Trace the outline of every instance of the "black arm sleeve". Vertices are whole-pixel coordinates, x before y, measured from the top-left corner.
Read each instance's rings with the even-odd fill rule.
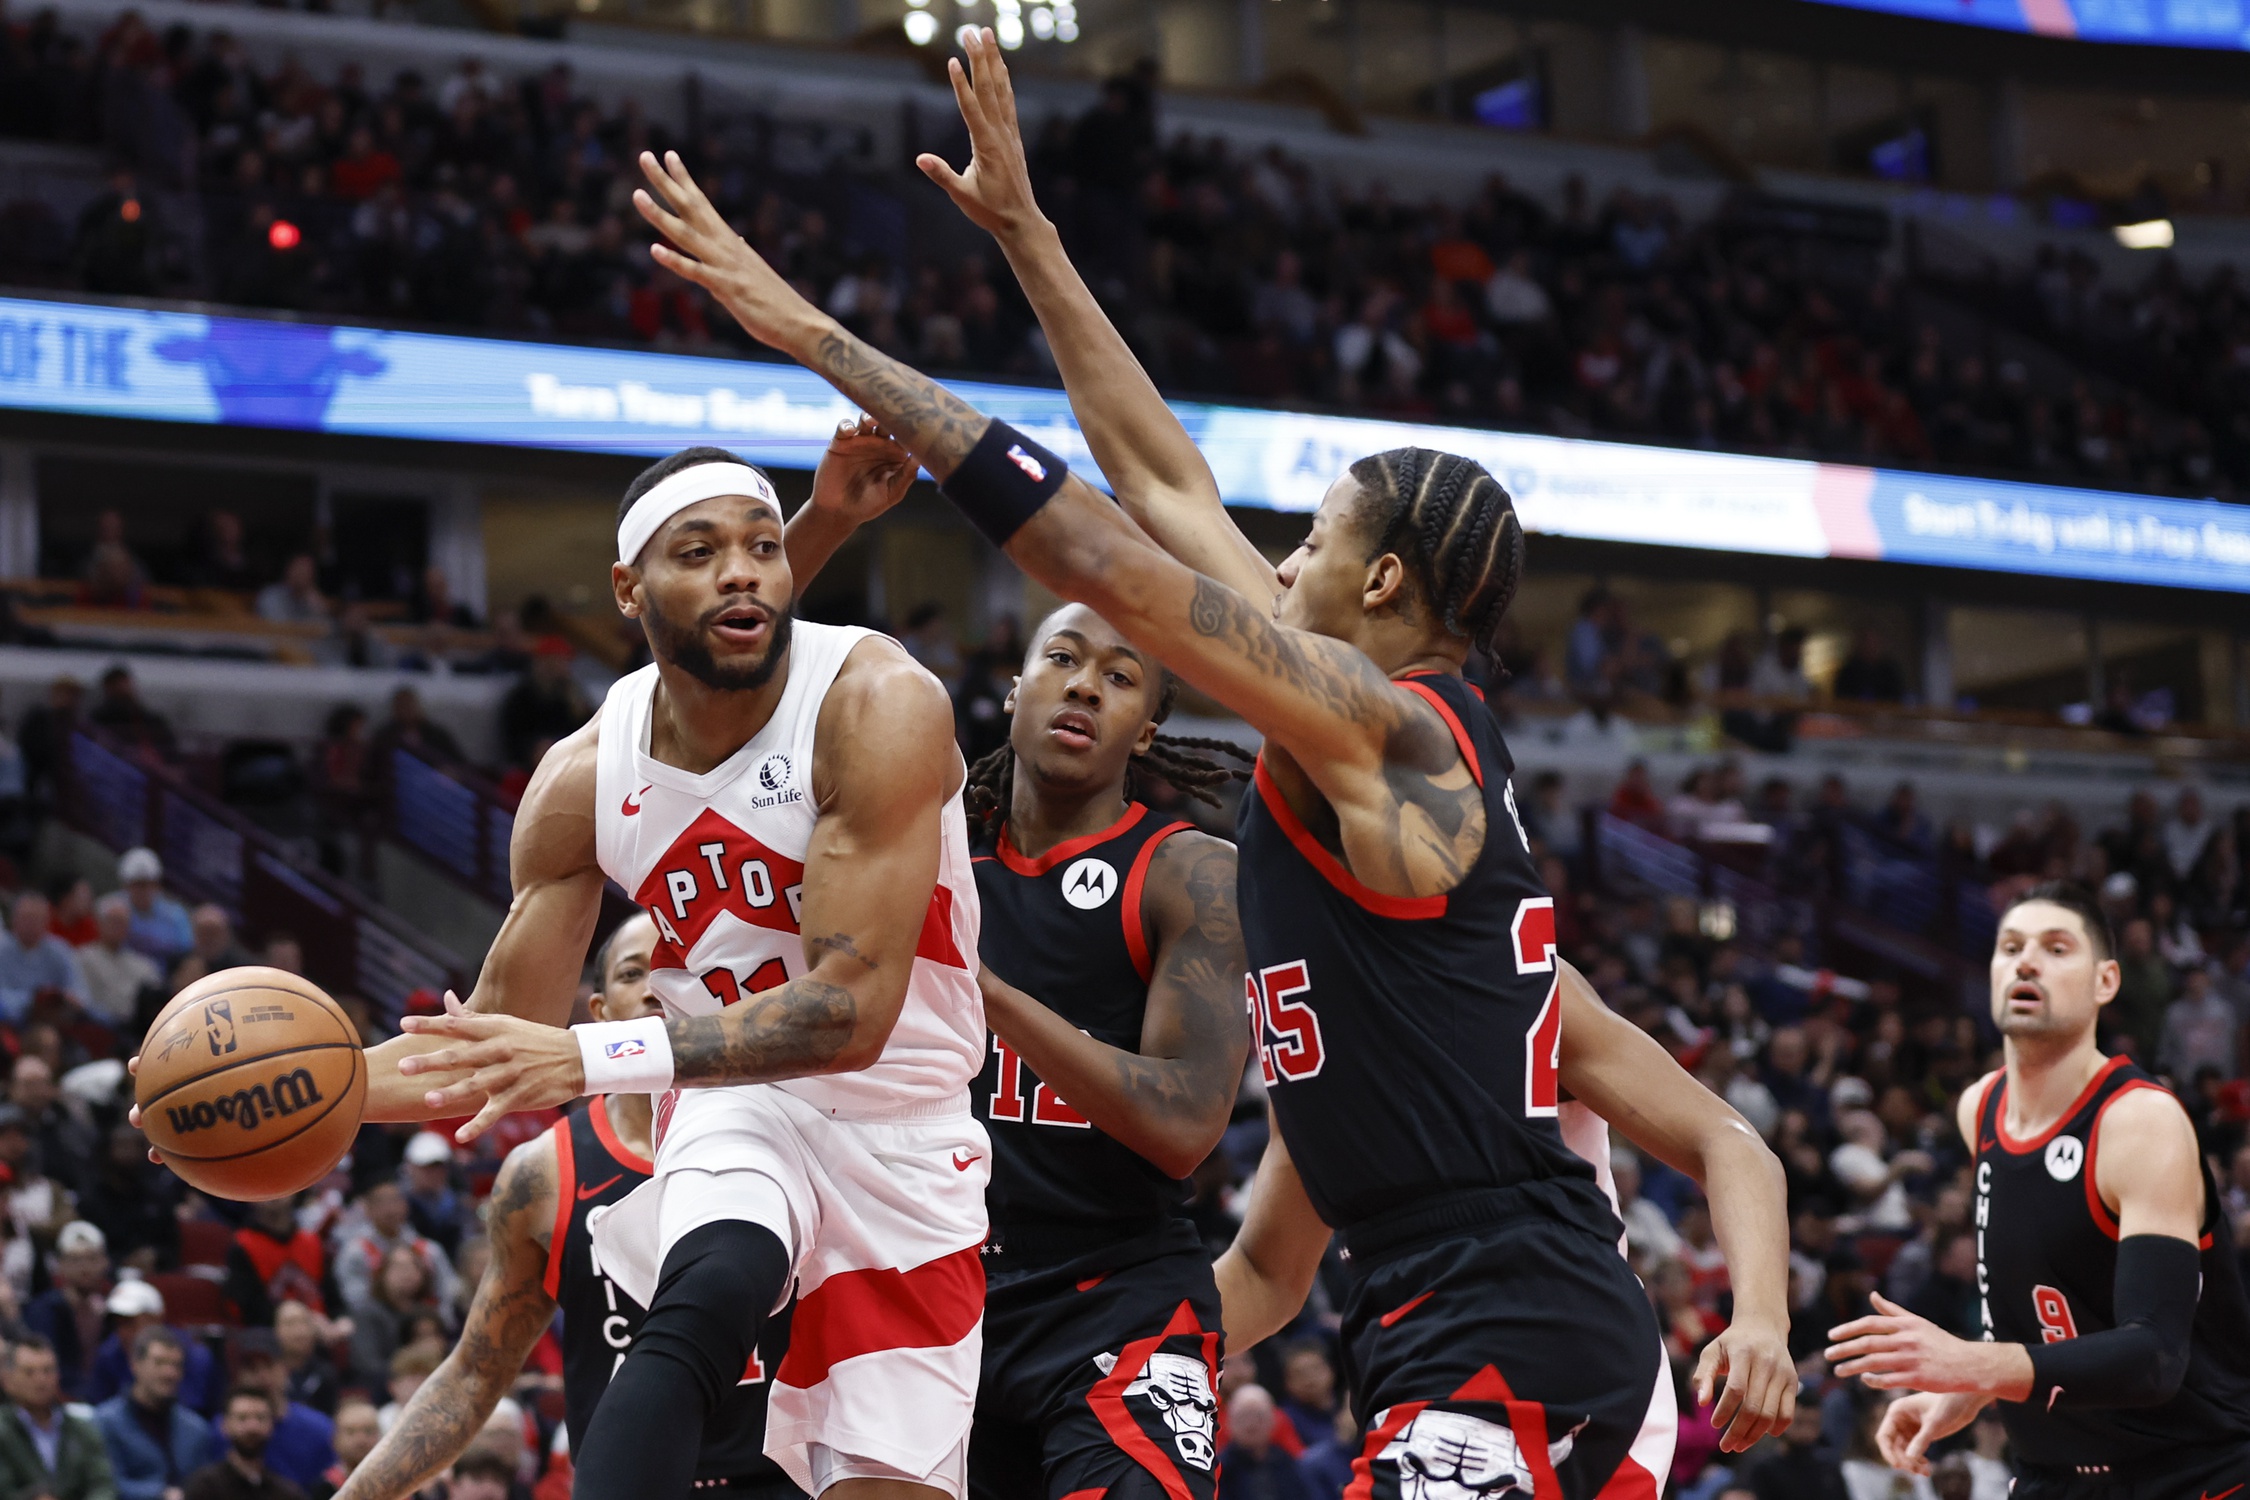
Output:
[[[2178,1390],[2187,1368],[2194,1315],[2200,1292],[2199,1250],[2194,1243],[2164,1235],[2134,1235],[2119,1243],[2113,1295],[2118,1327],[2029,1349],[2034,1375],[2030,1402],[2047,1410],[2145,1407],[2163,1403]]]

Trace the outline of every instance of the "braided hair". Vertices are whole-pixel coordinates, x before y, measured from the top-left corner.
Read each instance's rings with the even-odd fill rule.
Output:
[[[1482,465],[1460,456],[1422,447],[1390,449],[1352,463],[1348,473],[1362,487],[1371,538],[1370,560],[1386,552],[1398,552],[1414,577],[1425,602],[1449,632],[1488,654],[1493,652],[1500,625],[1521,579],[1524,549],[1522,525],[1507,491]]]
[[[1158,781],[1214,808],[1221,805],[1212,790],[1233,781],[1249,781],[1251,772],[1239,766],[1224,765],[1196,751],[1213,751],[1248,764],[1255,756],[1223,738],[1157,735],[1146,750],[1135,754],[1128,763],[1126,783],[1127,797],[1137,799],[1148,780]],[[988,829],[1004,819],[1012,800],[1015,754],[1011,743],[1005,742],[969,767],[963,791],[967,815],[973,823]],[[1157,705],[1150,718],[1160,724],[1169,716],[1177,698],[1178,680],[1162,667]]]

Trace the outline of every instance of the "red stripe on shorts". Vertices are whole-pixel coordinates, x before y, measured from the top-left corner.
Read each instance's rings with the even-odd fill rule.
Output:
[[[777,1372],[777,1382],[802,1389],[822,1383],[836,1364],[854,1357],[894,1349],[949,1347],[962,1341],[976,1326],[984,1310],[985,1282],[980,1246],[972,1246],[906,1271],[882,1268],[834,1274],[799,1301],[791,1327],[790,1346]]]

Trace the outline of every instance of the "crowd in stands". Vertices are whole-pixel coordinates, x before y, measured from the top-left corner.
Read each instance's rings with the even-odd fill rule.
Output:
[[[1093,111],[1029,122],[1038,189],[1097,290],[1164,386],[1184,393],[1423,415],[1486,425],[1638,437],[1699,446],[2007,472],[2159,492],[2229,496],[2250,474],[2240,386],[2245,317],[2230,277],[2196,288],[2170,268],[2125,302],[2083,295],[2083,266],[2033,272],[2036,301],[2086,357],[2044,375],[1991,340],[1943,337],[1916,280],[1893,277],[1877,249],[1728,212],[1691,226],[1665,197],[1571,183],[1554,209],[1494,178],[1466,201],[1401,202],[1382,185],[1344,188],[1275,148],[1245,159],[1216,138],[1160,141],[1149,69],[1111,81]],[[905,164],[810,164],[776,143],[792,136],[763,115],[706,119],[684,140],[629,101],[611,113],[582,97],[567,66],[506,80],[472,58],[443,79],[253,65],[224,30],[154,29],[130,10],[89,41],[42,13],[0,29],[0,134],[100,145],[119,166],[110,188],[66,226],[29,199],[0,211],[0,275],[123,295],[185,295],[242,305],[731,350],[748,343],[701,291],[653,265],[630,200],[638,151],[680,146],[729,220],[809,295],[879,346],[934,369],[1047,377],[1053,364],[1006,268],[960,233],[923,233],[947,209]],[[201,207],[168,223],[162,205],[186,188]],[[2167,373],[2122,388],[2110,376],[2139,366]]]

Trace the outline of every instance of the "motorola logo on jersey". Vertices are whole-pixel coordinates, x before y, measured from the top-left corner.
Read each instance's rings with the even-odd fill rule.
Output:
[[[2084,1153],[2083,1143],[2075,1136],[2061,1135],[2049,1142],[2044,1155],[2044,1163],[2051,1177],[2058,1182],[2068,1182],[2075,1178],[2082,1168]]]
[[[1095,910],[1106,904],[1116,893],[1119,887],[1119,878],[1113,866],[1098,857],[1088,856],[1075,861],[1064,870],[1061,882],[1062,897],[1074,908],[1087,911]]]
[[[759,790],[750,794],[749,800],[751,807],[763,809],[802,802],[802,793],[794,784],[793,761],[787,752],[775,751],[765,756],[754,771],[754,779]]]

